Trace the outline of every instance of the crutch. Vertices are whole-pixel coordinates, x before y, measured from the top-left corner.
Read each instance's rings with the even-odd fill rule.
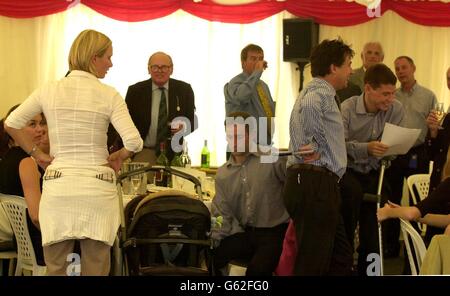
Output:
[[[389,165],[390,160],[386,159],[382,159],[381,164],[378,183],[377,193],[376,195],[365,193],[364,196],[364,200],[367,201],[376,201],[377,205],[377,212],[380,207],[381,207],[382,189],[384,174],[385,170]],[[380,269],[380,276],[383,276],[384,272],[383,254],[382,233],[381,223],[379,221],[378,224],[378,239],[379,247]]]

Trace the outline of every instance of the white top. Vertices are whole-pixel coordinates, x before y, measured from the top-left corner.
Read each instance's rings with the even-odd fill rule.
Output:
[[[142,150],[143,142],[130,116],[124,100],[115,89],[102,83],[93,75],[87,72],[74,70],[66,77],[56,82],[47,84],[33,92],[5,121],[8,126],[19,129],[24,127],[28,121],[37,114],[43,112],[47,120],[50,144],[50,154],[55,157],[53,164],[58,164],[82,166],[87,165],[103,165],[107,163],[108,152],[107,147],[107,131],[110,120],[123,140],[124,145],[127,150],[135,152]]]
[[[107,130],[110,121],[120,135],[127,150],[135,152],[142,150],[143,142],[132,121],[124,101],[116,90],[102,83],[92,74],[82,71],[72,71],[69,76],[44,86],[37,90],[8,117],[6,124],[11,127],[19,129],[25,126],[28,120],[42,111],[47,119],[51,151],[50,152],[55,158],[46,171],[40,204],[39,215],[43,246],[69,239],[88,238],[104,242],[112,246],[120,221],[114,170],[106,166],[108,154],[107,145]],[[110,177],[110,182],[96,178],[100,173]]]

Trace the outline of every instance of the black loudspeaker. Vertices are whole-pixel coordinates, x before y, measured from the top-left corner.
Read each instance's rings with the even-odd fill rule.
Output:
[[[283,60],[287,62],[304,63],[308,63],[312,49],[318,44],[319,30],[319,25],[311,19],[283,19]]]

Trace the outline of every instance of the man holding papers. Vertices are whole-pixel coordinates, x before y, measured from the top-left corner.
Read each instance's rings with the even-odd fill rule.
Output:
[[[367,275],[367,255],[371,253],[378,253],[378,239],[376,209],[376,204],[362,202],[363,194],[368,193],[376,194],[378,181],[378,170],[381,159],[390,147],[380,142],[386,122],[399,126],[404,116],[404,111],[401,103],[395,100],[395,86],[397,79],[391,70],[385,64],[376,64],[368,69],[364,76],[364,94],[352,97],[342,103],[342,112],[348,161],[346,173],[341,183],[342,209],[347,235],[353,245],[354,232],[359,219],[359,235],[360,245],[358,251],[358,274]]]

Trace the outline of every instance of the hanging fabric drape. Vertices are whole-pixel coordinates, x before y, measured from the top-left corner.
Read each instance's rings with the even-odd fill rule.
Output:
[[[285,10],[299,17],[313,18],[320,24],[336,26],[347,26],[360,24],[375,19],[368,14],[366,6],[353,2],[342,0],[331,1],[327,0],[262,0],[240,5],[223,5],[211,0],[115,0],[6,0],[0,0],[0,15],[16,18],[29,18],[47,15],[63,11],[80,3],[84,4],[99,13],[116,20],[131,22],[144,21],[164,17],[180,9],[198,17],[211,21],[242,24],[256,22]],[[450,26],[450,3],[446,0],[432,1],[382,0],[380,14],[384,14],[387,10],[392,10],[404,18],[414,23],[429,26]]]

